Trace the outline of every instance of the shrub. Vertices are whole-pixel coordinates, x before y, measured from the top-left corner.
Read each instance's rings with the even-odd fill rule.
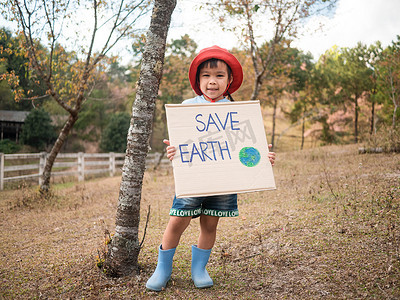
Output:
[[[21,139],[23,143],[34,147],[40,151],[45,150],[46,146],[53,142],[57,136],[54,128],[51,124],[51,119],[49,114],[45,110],[41,109],[37,109],[32,111],[27,117],[24,125],[22,129]]]
[[[377,148],[381,148],[383,152],[400,152],[400,132],[391,128],[392,127],[387,127],[383,126],[375,133],[366,138],[364,143],[365,147],[370,148],[376,149]]]
[[[0,153],[9,154],[15,153],[19,151],[21,147],[21,146],[12,141],[8,139],[5,139],[0,141]]]
[[[127,137],[130,121],[130,117],[128,113],[119,113],[112,115],[104,131],[103,130],[100,146],[101,150],[105,152],[119,152],[121,153],[126,151]]]

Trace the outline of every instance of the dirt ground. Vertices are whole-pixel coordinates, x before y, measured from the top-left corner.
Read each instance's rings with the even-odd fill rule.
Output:
[[[172,278],[165,291],[158,293],[146,291],[145,284],[157,264],[157,249],[166,225],[174,191],[172,169],[166,168],[145,173],[141,210],[141,236],[144,227],[148,206],[151,207],[150,219],[144,244],[139,257],[141,272],[125,278],[113,279],[103,275],[97,265],[98,256],[105,250],[105,230],[113,233],[120,177],[96,179],[82,183],[67,183],[55,185],[51,196],[42,200],[36,189],[22,185],[17,189],[0,192],[0,299],[233,299],[400,299],[400,154],[358,154],[356,146],[334,146],[304,151],[279,153],[274,171],[278,190],[238,195],[240,217],[221,219],[216,243],[207,268],[214,281],[214,287],[207,289],[196,289],[190,279],[190,246],[196,242],[198,233],[198,220],[193,220],[182,238],[175,256]]]

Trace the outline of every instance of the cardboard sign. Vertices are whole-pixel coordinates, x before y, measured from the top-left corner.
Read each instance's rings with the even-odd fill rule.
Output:
[[[244,101],[240,102],[200,104],[165,104],[166,110],[170,144],[176,147],[177,152],[172,162],[175,182],[175,191],[178,198],[187,197],[216,195],[276,189],[272,168],[268,158],[268,148],[259,101]]]

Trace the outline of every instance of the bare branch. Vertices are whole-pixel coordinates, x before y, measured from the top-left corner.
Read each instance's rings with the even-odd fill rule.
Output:
[[[139,246],[141,249],[144,242],[145,238],[148,225],[148,224],[150,217],[150,210],[151,206],[149,204],[148,207],[148,211],[146,219],[146,223],[145,225],[143,237],[141,242]]]
[[[44,81],[47,86],[49,94],[56,100],[58,104],[64,108],[67,111],[72,114],[76,114],[76,111],[61,99],[57,92],[55,91],[54,87],[49,78],[45,75],[37,57],[35,49],[35,43],[33,39],[31,20],[32,13],[28,9],[26,1],[24,1],[24,7],[27,13],[28,17],[28,22],[26,22],[24,14],[21,7],[17,1],[14,1],[15,4],[18,10],[19,18],[21,20],[21,24],[26,42],[28,46],[28,53],[32,64],[34,68],[38,73],[39,75]]]
[[[29,100],[29,101],[42,99],[50,97],[50,95],[44,94],[46,95],[37,96],[26,98],[22,98],[19,100]]]
[[[50,55],[49,56],[48,72],[47,81],[51,81],[53,67],[52,66],[54,50],[55,41],[54,28],[54,1],[53,4],[53,23],[50,19],[46,4],[45,0],[42,0],[47,21],[47,23],[50,29],[51,37]]]
[[[112,36],[114,31],[117,27],[118,21],[121,14],[122,9],[124,1],[122,0],[121,0],[119,8],[116,16],[115,19],[114,23],[107,40],[103,48],[102,54],[103,53],[105,48],[107,48],[107,46]]]
[[[85,84],[86,85],[91,72],[93,69],[95,64],[90,64],[90,60],[92,56],[92,53],[94,45],[95,38],[97,31],[97,24],[98,18],[97,14],[98,4],[96,0],[93,0],[94,17],[94,21],[92,37],[87,55],[83,73],[82,79],[79,83],[78,94],[76,98],[75,108],[79,112],[83,99],[84,101]]]
[[[100,55],[104,55],[123,37],[124,37],[130,26],[136,22],[139,18],[148,12],[149,11],[143,11],[129,24],[126,27],[110,46],[108,46],[110,42],[115,30],[123,24],[133,12],[137,10],[144,2],[146,0],[142,0],[136,5],[131,9],[128,12],[120,21],[119,19],[122,12],[123,4],[123,0],[122,0],[120,6],[116,15],[115,16],[114,14],[115,18],[114,24],[108,36],[108,38],[102,50]]]
[[[143,11],[128,25],[127,26],[115,40],[107,49],[103,51],[103,55],[106,55],[110,49],[111,50],[114,47],[116,43],[124,37],[129,29],[129,27],[133,24],[141,17],[147,13],[149,11]]]

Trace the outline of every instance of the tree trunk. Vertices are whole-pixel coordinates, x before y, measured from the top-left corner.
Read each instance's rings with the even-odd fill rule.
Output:
[[[251,20],[251,15],[249,9],[249,7],[246,2],[245,5],[244,4],[247,20],[247,25],[250,43],[250,52],[253,64],[254,74],[254,85],[252,94],[250,100],[257,100],[258,95],[261,87],[263,72],[263,70],[260,70],[260,66],[262,69],[262,64],[260,65],[258,60],[259,56],[254,36],[253,28]]]
[[[389,76],[391,91],[390,90],[391,95],[391,99],[393,103],[394,107],[392,118],[392,129],[395,129],[396,127],[396,116],[398,105],[398,97],[396,100],[396,91],[394,81],[394,76],[393,72],[391,68],[388,69],[389,73]]]
[[[359,110],[358,103],[358,95],[355,95],[354,104],[355,102],[355,113],[354,130],[354,140],[357,145],[358,142],[358,114]]]
[[[259,95],[262,84],[262,79],[261,81],[262,75],[256,73],[256,70],[255,72],[255,78],[254,82],[253,91],[250,100],[257,100],[258,96]]]
[[[306,107],[305,105],[303,110],[302,125],[302,133],[301,146],[301,150],[303,150],[304,145],[304,141],[305,125],[305,117],[306,111]]]
[[[371,110],[371,119],[370,130],[370,134],[371,136],[374,132],[374,128],[375,116],[375,101],[372,101]]]
[[[273,151],[275,147],[274,148],[275,131],[276,118],[277,102],[277,97],[278,96],[274,95],[273,111],[272,124],[272,135],[271,140],[272,148],[271,150]]]
[[[176,0],[155,0],[150,27],[147,36],[136,97],[133,106],[130,126],[127,139],[127,147],[123,170],[117,209],[115,234],[109,246],[109,252],[106,258],[105,267],[107,274],[111,276],[126,276],[138,269],[137,261],[140,249],[138,234],[140,215],[140,203],[143,177],[145,169],[145,161],[148,150],[156,99],[162,74],[166,40],[172,13],[176,5]]]
[[[61,131],[47,159],[46,158],[46,163],[43,171],[41,183],[40,188],[40,192],[45,193],[49,191],[50,187],[51,172],[55,160],[61,148],[64,144],[66,139],[68,136],[71,129],[79,117],[77,113],[75,114],[70,114],[68,119]]]

